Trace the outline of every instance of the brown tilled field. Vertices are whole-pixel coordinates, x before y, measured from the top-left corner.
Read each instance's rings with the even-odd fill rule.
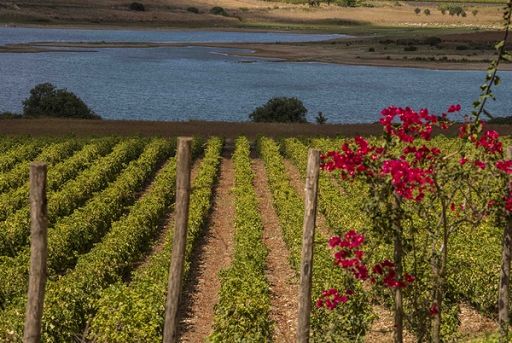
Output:
[[[376,135],[382,133],[382,127],[377,124],[325,124],[321,125],[311,124],[254,123],[248,122],[229,122],[199,121],[177,122],[139,121],[93,120],[65,119],[14,119],[12,120],[0,120],[0,135],[17,135],[50,136],[74,135],[78,136],[101,135],[116,135],[129,136],[133,135],[174,137],[179,136],[218,136],[232,138],[244,135],[253,138],[260,136],[283,137],[305,136],[306,137],[321,136],[336,137],[334,136]],[[488,128],[494,129],[505,135],[512,135],[512,125],[487,125]]]

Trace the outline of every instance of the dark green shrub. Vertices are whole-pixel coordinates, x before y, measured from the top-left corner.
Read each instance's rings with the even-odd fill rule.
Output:
[[[447,7],[448,11],[451,16],[455,15],[459,16],[463,14],[464,13],[463,17],[465,14],[464,8],[458,5],[450,4],[451,5],[447,5]]]
[[[473,9],[471,13],[474,15],[472,16],[476,16],[478,14],[478,10],[477,9]]]
[[[187,10],[189,12],[197,14],[199,13],[199,9],[195,7],[188,7]]]
[[[17,119],[22,118],[22,115],[17,113],[6,111],[8,112],[1,112],[0,115],[0,119]]]
[[[50,83],[44,83],[35,86],[30,92],[30,96],[25,100],[23,102],[23,115],[30,117],[63,117],[89,119],[101,119],[101,117],[96,114],[77,96],[71,92],[65,89],[58,89]]]
[[[411,46],[413,45],[404,47],[404,51],[417,51],[417,47],[415,46]]]
[[[316,123],[322,125],[320,124],[325,124],[327,122],[327,118],[323,115],[323,112],[318,112],[318,114],[315,118]]]
[[[429,16],[431,13],[429,9],[427,8],[428,9],[424,9],[423,13],[427,16]]]
[[[428,37],[424,39],[423,43],[432,46],[436,46],[442,42],[442,39],[438,37],[434,36],[430,37]]]
[[[209,12],[212,14],[217,15],[228,16],[228,14],[222,7],[216,6],[212,8],[211,8]]]
[[[357,0],[336,0],[336,4],[339,6],[344,7],[356,7],[357,5]]]
[[[458,45],[457,47],[456,45],[456,50],[468,50],[469,48],[469,46],[465,45]]]
[[[249,116],[250,119],[255,122],[277,122],[290,123],[294,122],[299,123],[307,123],[306,116],[307,110],[299,99],[295,97],[290,98],[288,97],[276,97],[271,99],[264,105],[256,108]]]
[[[373,47],[371,47],[367,50],[370,52],[375,52],[375,48]]]
[[[419,8],[415,8],[414,13],[415,11],[415,14],[419,15],[421,11],[421,9]]]
[[[129,5],[129,9],[133,11],[145,11],[145,6],[141,3],[137,2],[133,2]]]
[[[487,120],[487,123],[492,124],[508,124],[508,125],[512,124],[512,116],[507,116],[503,117],[495,117],[491,119]]]

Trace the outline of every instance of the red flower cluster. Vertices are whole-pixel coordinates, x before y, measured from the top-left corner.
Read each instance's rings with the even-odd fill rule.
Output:
[[[429,310],[430,315],[433,316],[439,313],[439,309],[438,305],[434,303],[434,305],[433,303]]]
[[[476,147],[481,147],[487,152],[491,154],[497,154],[495,153],[503,154],[503,144],[499,140],[499,135],[496,131],[492,130],[487,130],[476,142]]]
[[[510,191],[504,198],[505,204],[505,208],[507,212],[512,213],[512,194]]]
[[[328,244],[331,249],[339,249],[334,255],[336,265],[351,272],[356,279],[362,281],[370,279],[372,284],[379,284],[389,288],[404,288],[410,285],[416,278],[412,275],[406,273],[401,277],[397,275],[394,263],[388,260],[385,260],[379,263],[372,268],[372,277],[369,276],[368,269],[363,260],[364,253],[360,248],[365,241],[364,236],[353,230],[349,230],[343,237],[337,236],[330,237]],[[325,307],[331,310],[335,309],[338,304],[347,302],[350,296],[354,294],[352,290],[346,290],[345,294],[340,294],[338,290],[333,288],[322,292],[316,303],[317,308]]]
[[[341,147],[341,151],[331,151],[326,154],[321,156],[322,161],[321,168],[328,171],[341,170],[343,178],[350,177],[354,177],[360,174],[371,176],[373,175],[366,162],[367,155],[373,160],[377,160],[384,150],[382,147],[375,147],[370,145],[363,137],[358,136],[354,138],[354,147],[347,143],[344,143]]]
[[[320,297],[316,302],[316,307],[319,308],[325,307],[330,310],[334,310],[338,304],[342,303],[346,303],[351,295],[353,295],[353,290],[346,290],[345,294],[341,295],[337,289],[331,288],[331,289],[323,291]]]
[[[418,164],[423,162],[432,160],[441,154],[441,150],[437,148],[429,148],[423,144],[421,147],[411,146],[406,146],[403,150],[403,155],[402,159],[405,159],[407,155],[413,155],[414,157],[413,163]]]
[[[456,104],[454,105],[450,105],[447,112],[450,113],[457,112],[461,110],[461,106],[460,104]]]
[[[404,288],[411,284],[416,278],[412,275],[406,273],[401,277],[399,278],[396,272],[395,265],[394,263],[388,260],[384,260],[383,262],[379,263],[373,267],[372,271],[375,276],[371,277],[371,282],[375,284],[378,280],[385,286],[391,288]]]
[[[433,180],[430,176],[432,172],[430,169],[425,169],[413,167],[405,160],[400,159],[398,160],[388,160],[383,162],[381,172],[382,175],[391,175],[391,181],[396,193],[403,198],[419,201],[423,199],[425,190],[428,186],[433,184]]]
[[[402,108],[391,106],[382,110],[380,122],[383,126],[385,132],[391,136],[396,136],[400,141],[405,142],[412,143],[416,137],[420,137],[426,140],[430,140],[433,126],[439,122],[439,118],[434,115],[430,115],[427,109],[421,109],[419,113],[414,111],[410,107]],[[397,117],[401,123],[395,126],[393,122]]]
[[[473,163],[475,167],[480,168],[478,169],[484,170],[486,167],[486,163],[480,160],[475,160]]]
[[[366,266],[362,261],[364,252],[358,248],[364,243],[364,236],[358,233],[354,230],[350,230],[345,234],[343,239],[338,236],[331,237],[328,244],[331,249],[338,248],[339,250],[334,254],[335,264],[351,272],[357,280],[366,280],[368,277],[368,270]]]
[[[495,163],[495,167],[499,170],[500,170],[507,174],[512,174],[512,160],[500,160]]]

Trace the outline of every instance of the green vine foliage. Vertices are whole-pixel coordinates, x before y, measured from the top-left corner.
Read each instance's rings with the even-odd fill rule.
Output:
[[[249,140],[245,137],[241,137],[236,140],[236,146],[233,158],[235,173],[234,191],[235,197],[235,242],[233,262],[230,267],[220,272],[221,285],[219,302],[215,307],[214,329],[210,338],[210,342],[269,342],[272,338],[272,322],[269,317],[270,311],[270,294],[268,281],[265,275],[266,261],[268,250],[262,241],[263,231],[263,226],[258,206],[257,196],[253,185],[254,173],[251,166]]]
[[[334,286],[340,289],[352,289],[356,292],[347,303],[333,311],[322,308],[314,308],[311,317],[312,342],[358,342],[362,341],[374,317],[371,308],[370,298],[360,284],[333,266],[331,252],[327,247],[327,238],[316,232],[315,237],[315,249],[313,267],[312,301],[316,301],[323,290],[328,289]],[[274,207],[276,210],[283,233],[284,239],[290,253],[290,263],[298,276],[300,267],[304,205],[296,190],[292,186],[279,151],[279,146],[274,140],[267,138],[261,138],[258,143],[260,154],[265,164],[270,189],[272,194]],[[320,207],[324,208],[329,222],[334,222],[338,212],[333,207],[328,205],[325,200],[336,196],[332,193],[327,193],[323,195],[320,189]],[[305,147],[295,141],[287,141],[285,147],[289,156],[304,156]],[[328,184],[331,180],[326,179],[324,184]],[[300,158],[303,164],[308,160]],[[330,187],[331,191],[336,189]]]
[[[480,124],[481,115],[483,114],[492,120],[492,115],[485,107],[489,99],[496,100],[495,96],[493,93],[493,86],[498,86],[501,82],[498,72],[500,64],[504,61],[512,62],[512,52],[507,50],[507,44],[511,27],[512,9],[512,0],[509,0],[503,10],[503,20],[504,36],[503,40],[499,41],[495,44],[497,55],[496,59],[491,62],[488,68],[484,83],[480,86],[481,92],[479,99],[473,103],[474,110],[472,112],[473,121],[472,132],[474,134],[479,134],[483,128]]]
[[[91,341],[108,343],[123,342],[161,342],[163,330],[168,274],[172,251],[172,230],[165,235],[162,249],[149,256],[144,264],[132,272],[129,278],[132,282],[126,283],[117,278],[113,279],[107,278],[102,286],[97,294],[99,299],[90,301],[91,306],[88,317],[90,330],[87,335]],[[195,246],[205,226],[212,204],[212,196],[215,183],[217,179],[221,158],[220,154],[223,144],[222,140],[214,137],[208,140],[203,160],[200,165],[197,175],[193,181],[190,202],[184,273],[185,280],[189,277],[192,253]],[[174,195],[174,186],[170,189],[169,185],[175,185],[175,160],[173,159],[163,170],[162,178],[155,187],[159,190],[157,196],[147,203],[151,211],[158,210],[161,214],[167,210]],[[155,240],[147,240],[150,236],[155,234],[159,226],[154,223],[146,229],[150,234],[144,233],[147,231],[126,226],[124,230],[137,231],[137,235],[143,239],[131,245],[140,248],[148,248],[150,244],[155,244]],[[116,263],[121,267],[127,258],[122,256],[108,263]],[[119,240],[127,234],[119,231]],[[115,253],[115,248],[111,246],[111,254]],[[127,261],[135,261],[134,257],[129,257]],[[131,254],[128,244],[126,254]],[[123,271],[127,272],[125,264]],[[141,254],[142,249],[136,253]]]

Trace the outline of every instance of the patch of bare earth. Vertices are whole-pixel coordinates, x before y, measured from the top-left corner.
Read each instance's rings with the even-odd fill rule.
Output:
[[[270,284],[271,298],[271,319],[276,323],[275,327],[273,341],[278,342],[293,342],[296,336],[298,283],[297,277],[289,264],[289,251],[287,250],[277,216],[272,205],[272,197],[268,185],[267,178],[263,162],[259,159],[253,160],[253,169],[255,172],[255,177],[254,182],[259,204],[259,208],[264,226],[263,239],[264,244],[268,247],[269,253],[267,259],[267,278]]]
[[[185,286],[185,291],[183,297],[183,303],[178,314],[179,319],[178,336],[178,342],[204,342],[212,330],[214,314],[214,306],[218,301],[220,286],[218,275],[219,271],[225,268],[230,264],[232,256],[234,225],[234,196],[232,192],[234,177],[233,164],[231,158],[231,149],[226,146],[220,167],[220,175],[214,198],[213,209],[209,224],[200,240],[198,247],[192,254],[194,258],[191,269],[191,275],[189,281]]]
[[[477,311],[469,305],[465,303],[460,303],[460,319],[459,332],[461,336],[466,338],[483,335],[487,333],[497,332],[498,328],[498,324],[491,319],[484,316]]]
[[[394,337],[393,333],[394,327],[393,312],[383,306],[379,305],[374,305],[372,310],[377,316],[366,335],[364,341],[367,343],[373,343],[377,342],[382,343],[394,343]],[[416,341],[414,335],[405,329],[404,334],[404,343],[412,343]]]

